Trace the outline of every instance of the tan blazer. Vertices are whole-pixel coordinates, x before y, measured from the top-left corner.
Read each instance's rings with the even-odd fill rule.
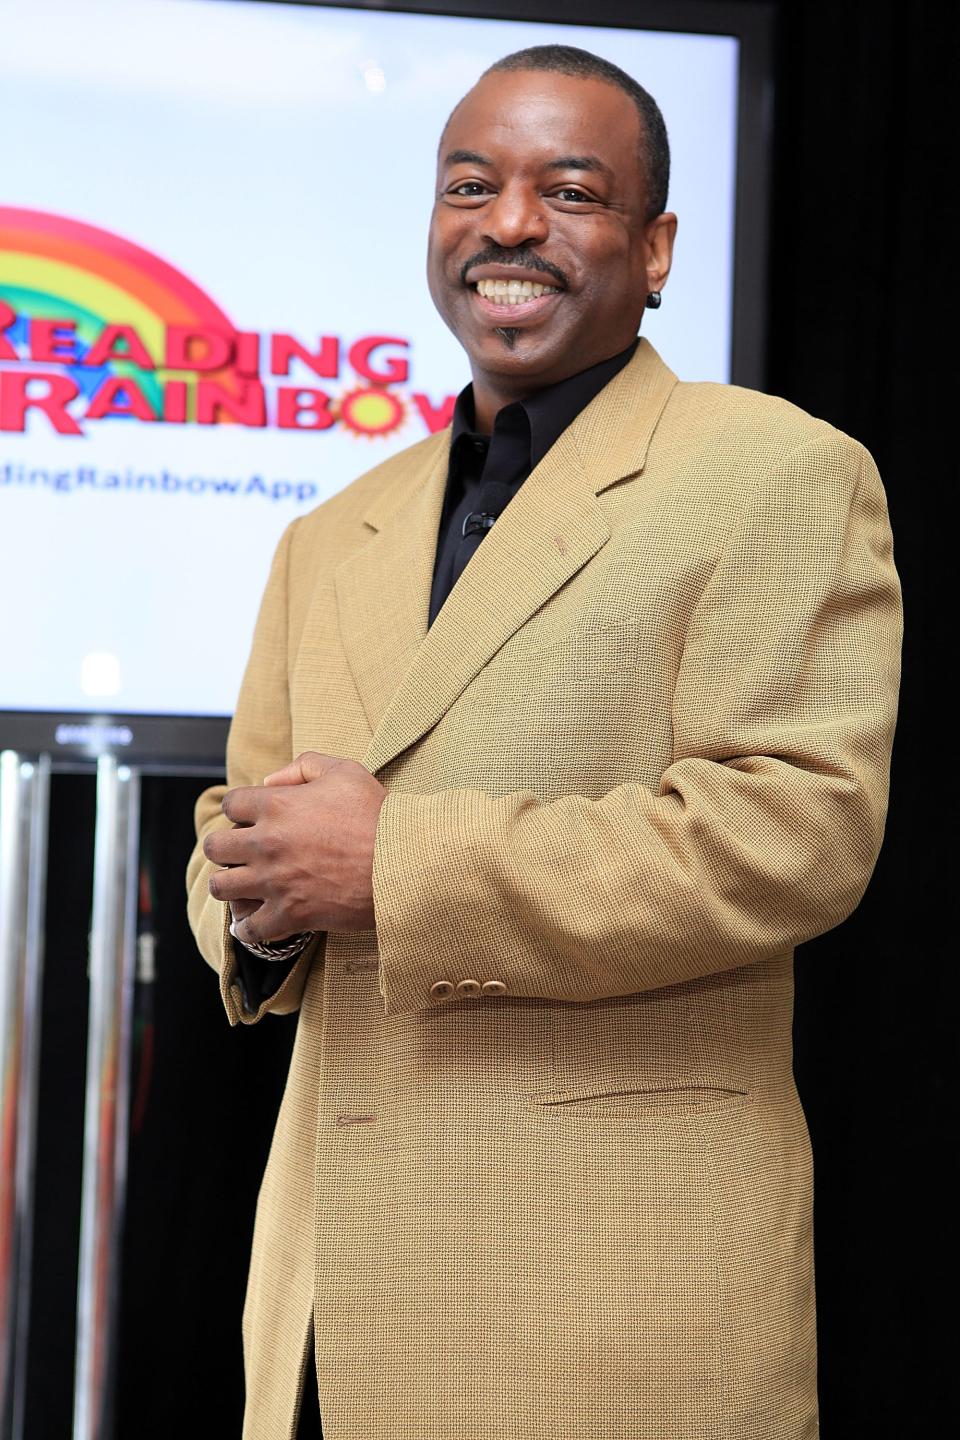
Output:
[[[863,446],[783,401],[729,386],[680,383],[644,340],[633,359],[571,425],[509,503],[427,631],[428,598],[449,450],[449,430],[384,463],[287,529],[276,554],[228,744],[228,785],[248,785],[308,748],[361,760],[387,787],[373,859],[377,931],[329,934],[304,955],[272,1001],[244,1014],[223,904],[208,897],[209,866],[198,847],[189,865],[190,916],[203,956],[217,972],[231,1025],[301,1008],[292,1063],[258,1203],[244,1324],[248,1440],[290,1437],[313,1324],[325,1440],[804,1440],[817,1434],[810,1144],[791,1073],[792,947],[841,922],[859,902],[882,841],[898,679],[900,604],[882,483]],[[197,802],[197,836],[224,823],[217,785]]]

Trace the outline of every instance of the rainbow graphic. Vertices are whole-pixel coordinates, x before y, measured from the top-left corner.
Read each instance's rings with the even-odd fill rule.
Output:
[[[38,411],[59,435],[84,436],[86,423],[110,420],[208,425],[221,424],[323,433],[336,430],[370,440],[392,435],[416,412],[430,434],[448,424],[455,397],[445,395],[439,404],[414,391],[406,401],[391,387],[408,381],[410,341],[402,336],[374,333],[357,336],[349,343],[337,335],[321,335],[305,342],[286,332],[240,330],[196,283],[159,256],[114,233],[68,216],[0,205],[0,431],[21,434]],[[344,385],[344,366],[357,378]]]
[[[107,230],[59,215],[30,209],[0,206],[0,297],[16,311],[23,325],[30,319],[60,318],[76,322],[77,353],[83,355],[106,324],[132,325],[153,356],[162,356],[167,325],[209,326],[227,334],[235,334],[235,326],[208,295],[180,271],[151,252]],[[162,387],[171,373],[160,368],[148,373],[117,357],[104,367],[72,366],[68,372],[86,395],[96,390],[106,374],[135,375],[144,393],[159,413]]]

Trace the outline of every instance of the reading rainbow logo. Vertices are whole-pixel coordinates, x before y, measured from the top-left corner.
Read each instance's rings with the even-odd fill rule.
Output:
[[[30,209],[0,206],[0,296],[18,313],[17,325],[9,332],[11,340],[23,339],[28,321],[56,315],[76,324],[74,353],[81,359],[107,324],[119,322],[132,327],[154,355],[163,355],[167,326],[210,327],[222,333],[235,334],[235,326],[209,296],[179,270],[143,248],[108,231],[64,216]],[[95,392],[106,376],[136,374],[140,387],[157,412],[161,410],[163,383],[172,373],[159,366],[148,373],[118,355],[102,366],[69,365],[67,372],[86,396]],[[235,378],[227,368],[211,374],[223,383]]]
[[[456,397],[395,390],[409,382],[411,341],[403,336],[367,332],[348,342],[335,333],[304,341],[285,331],[240,330],[199,286],[159,256],[114,233],[69,217],[35,210],[0,206],[0,431],[21,434],[40,413],[58,435],[84,436],[88,422],[123,420],[179,425],[239,424],[246,427],[333,433],[338,430],[369,439],[391,435],[415,413],[431,435],[450,424]],[[339,386],[332,394],[325,386],[330,380]]]

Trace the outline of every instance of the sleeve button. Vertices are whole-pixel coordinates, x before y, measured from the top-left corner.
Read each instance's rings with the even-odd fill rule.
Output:
[[[472,997],[479,996],[481,992],[481,986],[480,982],[474,979],[463,979],[457,983],[456,988],[457,995],[463,997]]]
[[[483,982],[481,988],[482,994],[494,996],[506,994],[507,989],[506,985],[502,980],[496,979],[492,979]]]
[[[448,999],[454,992],[454,986],[449,980],[439,980],[431,984],[429,994],[436,999]]]

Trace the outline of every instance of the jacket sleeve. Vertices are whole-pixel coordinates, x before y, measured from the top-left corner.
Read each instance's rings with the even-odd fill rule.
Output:
[[[227,741],[227,784],[210,787],[200,796],[195,808],[196,845],[187,867],[188,917],[202,956],[219,975],[222,1000],[231,1025],[257,1023],[268,1011],[284,1015],[298,1009],[310,963],[321,953],[325,938],[320,936],[292,963],[263,961],[245,954],[246,979],[238,969],[238,949],[229,933],[229,906],[209,895],[208,881],[216,866],[205,858],[201,847],[206,834],[215,828],[230,828],[231,823],[221,812],[221,801],[229,788],[255,785],[292,758],[292,746],[287,665],[287,601],[289,553],[296,520],[285,530],[275,554],[256,624],[252,647]]]
[[[861,445],[836,431],[796,449],[748,495],[688,627],[673,698],[674,751],[657,790],[626,782],[595,800],[572,794],[545,803],[528,790],[496,796],[468,788],[425,794],[390,792],[381,809],[376,838],[373,887],[385,1011],[397,1013],[435,1005],[429,989],[436,980],[501,979],[509,994],[582,1002],[663,987],[770,958],[837,925],[855,908],[865,890],[883,838],[898,687],[902,618],[884,491],[874,462]]]

